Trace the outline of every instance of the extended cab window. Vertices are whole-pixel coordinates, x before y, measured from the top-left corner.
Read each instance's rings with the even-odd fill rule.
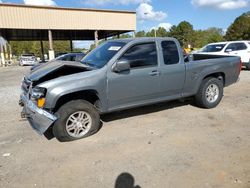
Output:
[[[161,43],[164,60],[164,62],[166,65],[177,64],[179,61],[179,55],[177,46],[175,42],[173,41],[164,41]]]
[[[121,60],[129,61],[130,63],[130,67],[133,68],[145,67],[152,66],[156,66],[157,64],[157,53],[156,46],[155,42],[151,42],[149,43],[145,43],[136,45],[132,47],[124,53],[120,59]]]

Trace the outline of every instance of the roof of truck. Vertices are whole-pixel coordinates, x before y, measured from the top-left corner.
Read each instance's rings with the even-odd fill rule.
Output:
[[[138,37],[136,38],[129,38],[115,39],[111,41],[115,41],[128,43],[132,41],[144,41],[151,40],[152,42],[152,39],[156,40],[160,40],[165,39],[165,40],[167,39],[172,40],[176,40],[175,38],[169,37]]]

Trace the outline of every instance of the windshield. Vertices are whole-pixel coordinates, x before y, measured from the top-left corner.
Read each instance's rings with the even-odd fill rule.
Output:
[[[208,45],[204,47],[201,51],[202,52],[218,52],[222,50],[226,44],[215,44],[211,45]]]
[[[113,56],[127,43],[121,42],[117,42],[113,41],[115,42],[107,42],[99,46],[83,58],[81,62],[90,66],[96,67],[97,68],[101,68],[106,65]]]

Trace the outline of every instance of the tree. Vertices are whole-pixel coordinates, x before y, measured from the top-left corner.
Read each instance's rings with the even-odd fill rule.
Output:
[[[131,38],[133,37],[129,34],[124,34],[120,35],[120,38]]]
[[[10,41],[10,44],[12,48],[12,53],[17,56],[19,56],[24,53],[33,53],[37,56],[40,57],[42,56],[41,47],[40,41]],[[64,52],[69,52],[71,51],[70,46],[70,42],[68,41],[54,41],[53,46],[55,53]],[[49,45],[48,41],[43,41],[44,53],[48,53]]]
[[[206,32],[202,30],[197,30],[194,32],[194,36],[193,47],[198,48],[200,48],[207,44],[208,44],[206,37]]]
[[[24,53],[31,53],[31,43],[33,42],[23,41],[10,41],[10,44],[12,49],[12,53],[17,56],[19,56]]]
[[[155,29],[153,29],[151,30],[146,33],[146,37],[155,37]]]
[[[193,46],[199,48],[209,43],[218,42],[224,41],[223,35],[223,31],[222,29],[213,27],[206,30],[200,30],[194,31],[193,40]]]
[[[205,31],[207,42],[208,43],[217,42],[224,41],[223,34],[223,30],[221,28],[217,28],[214,27],[210,28],[206,30]]]
[[[167,37],[169,34],[165,28],[161,27],[159,27],[156,32],[158,38],[159,37]]]
[[[96,48],[95,44],[91,44],[90,47],[89,51],[91,51]]]
[[[144,31],[139,31],[136,33],[136,37],[145,37],[146,36],[146,32],[143,30]]]
[[[193,27],[190,23],[186,21],[181,21],[177,26],[173,26],[171,27],[169,35],[172,37],[174,37],[180,41],[181,46],[186,47],[190,44],[193,45],[194,41],[193,36],[194,32]]]
[[[245,13],[240,16],[236,18],[233,24],[231,24],[226,33],[225,38],[227,40],[249,40],[250,38],[250,11],[246,13]]]

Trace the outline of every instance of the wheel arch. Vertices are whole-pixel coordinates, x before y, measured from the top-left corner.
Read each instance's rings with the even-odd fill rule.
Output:
[[[216,78],[223,81],[223,86],[225,86],[225,73],[223,72],[214,72],[216,73],[212,73],[205,75],[207,76],[204,76],[201,82],[207,78],[211,77]]]
[[[59,97],[56,101],[52,110],[54,112],[55,112],[63,105],[70,101],[80,99],[85,100],[89,102],[95,106],[97,107],[97,109],[101,108],[101,104],[99,95],[97,91],[92,89],[88,89],[90,90],[84,90],[76,91],[69,93],[67,93]]]
[[[201,86],[202,82],[206,79],[210,77],[213,78],[218,78],[218,79],[223,81],[223,87],[225,87],[226,81],[225,83],[226,76],[225,78],[225,73],[220,71],[216,72],[212,72],[204,74],[199,78],[199,82],[198,80],[197,83],[194,88],[193,93],[194,94],[196,94],[199,90],[199,89]]]

